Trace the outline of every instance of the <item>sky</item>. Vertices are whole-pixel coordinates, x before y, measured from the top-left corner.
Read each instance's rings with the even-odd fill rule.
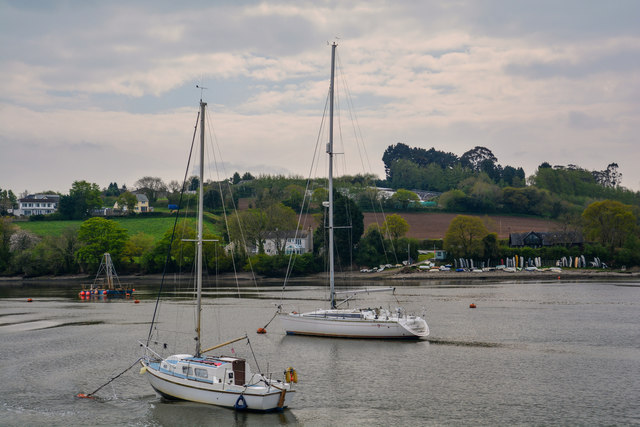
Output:
[[[603,170],[612,162],[618,163],[623,186],[640,191],[640,3],[636,1],[545,0],[421,1],[386,0],[320,1],[84,1],[0,1],[0,189],[34,193],[51,190],[66,194],[77,179],[92,182],[103,188],[114,182],[131,188],[143,176],[160,177],[166,182],[183,178],[200,96],[208,103],[212,127],[227,178],[235,172],[308,176],[329,86],[331,42],[338,42],[338,56],[367,158],[364,171],[360,159],[344,160],[344,173],[370,172],[384,178],[383,153],[388,146],[400,142],[410,146],[462,154],[476,146],[488,147],[503,166],[523,167],[528,177],[543,163],[579,166],[589,170]],[[347,110],[341,106],[338,134],[350,132],[341,119]]]

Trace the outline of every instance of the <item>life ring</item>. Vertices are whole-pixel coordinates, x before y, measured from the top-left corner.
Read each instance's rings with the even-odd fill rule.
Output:
[[[246,401],[243,395],[241,394],[238,398],[235,404],[234,403],[234,408],[237,410],[242,410],[247,409],[248,406]]]

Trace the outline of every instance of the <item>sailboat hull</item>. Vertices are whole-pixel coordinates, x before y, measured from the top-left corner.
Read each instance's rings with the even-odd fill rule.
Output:
[[[397,339],[419,339],[429,335],[429,330],[427,324],[424,320],[418,317],[388,318],[376,318],[355,310],[319,310],[314,312],[300,314],[296,313],[283,314],[280,318],[281,324],[288,335],[301,335],[348,338]]]
[[[153,363],[143,362],[145,373],[152,387],[160,397],[172,400],[182,400],[231,408],[243,410],[267,412],[272,411],[282,410],[288,406],[293,397],[294,390],[286,390],[283,384],[280,388],[263,384],[258,384],[250,386],[239,386],[222,383],[210,383],[191,380],[166,373]]]

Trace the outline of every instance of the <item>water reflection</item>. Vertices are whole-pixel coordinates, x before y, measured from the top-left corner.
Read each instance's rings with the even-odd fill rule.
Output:
[[[163,426],[193,426],[214,425],[247,427],[256,426],[295,426],[300,424],[291,410],[286,409],[282,411],[267,413],[239,412],[232,409],[179,401],[167,401],[161,399],[150,404],[148,420],[152,425]]]

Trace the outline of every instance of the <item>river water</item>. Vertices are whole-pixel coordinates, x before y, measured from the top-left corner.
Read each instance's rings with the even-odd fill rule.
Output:
[[[242,298],[235,298],[236,288],[220,286],[208,292],[204,304],[205,316],[203,346],[248,333],[262,370],[281,372],[290,365],[299,372],[296,401],[285,412],[266,414],[240,413],[227,409],[183,402],[167,402],[156,397],[137,365],[97,393],[98,399],[79,399],[75,395],[92,391],[133,364],[142,353],[137,341],[146,338],[155,305],[156,286],[139,286],[136,292],[137,304],[132,300],[80,301],[76,286],[0,286],[0,424],[12,426],[34,425],[61,426],[100,425],[167,426],[229,425],[244,426],[287,425],[321,426],[517,425],[640,425],[640,283],[626,281],[466,282],[411,281],[396,285],[396,299],[410,311],[421,313],[424,307],[432,335],[426,340],[415,342],[376,341],[285,336],[277,320],[270,324],[266,336],[254,333],[272,317],[281,298],[280,288],[245,289]],[[307,283],[287,287],[283,303],[290,310],[308,310],[324,306],[325,288]],[[231,346],[236,355],[245,356],[254,364],[248,345],[238,342]],[[162,305],[177,309],[187,304],[177,293]],[[366,296],[368,305],[387,305],[382,292]]]

